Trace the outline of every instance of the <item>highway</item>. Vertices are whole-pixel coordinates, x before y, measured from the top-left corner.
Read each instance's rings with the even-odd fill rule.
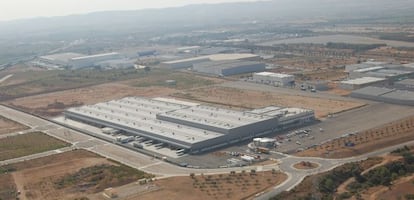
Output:
[[[362,160],[376,156],[381,155],[406,145],[414,145],[414,141],[409,142],[382,149],[377,151],[365,154],[360,156],[342,159],[328,159],[308,157],[297,157],[283,154],[283,157],[278,160],[277,164],[272,164],[260,166],[251,166],[231,168],[203,169],[185,168],[162,161],[135,151],[130,150],[112,143],[98,139],[93,137],[29,114],[18,111],[4,106],[0,106],[0,115],[1,115],[28,126],[33,130],[42,131],[51,136],[62,140],[72,144],[72,146],[61,149],[46,152],[0,162],[1,165],[24,161],[24,160],[33,159],[76,149],[84,149],[114,160],[137,169],[154,174],[160,178],[176,176],[187,176],[191,173],[200,174],[213,174],[228,173],[232,171],[238,172],[243,170],[247,171],[253,169],[260,171],[270,171],[274,169],[279,170],[287,174],[288,178],[285,182],[273,188],[270,192],[263,194],[255,198],[260,200],[267,199],[278,194],[283,191],[288,191],[292,189],[302,181],[306,176],[328,171],[343,164]],[[303,161],[307,161],[319,164],[318,168],[310,170],[299,170],[294,168],[293,165]]]

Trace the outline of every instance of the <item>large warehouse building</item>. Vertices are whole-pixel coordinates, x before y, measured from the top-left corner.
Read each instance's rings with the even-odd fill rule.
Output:
[[[268,72],[261,72],[259,73],[254,73],[253,76],[253,81],[260,83],[277,86],[291,86],[293,85],[295,81],[295,77],[292,75],[276,73]]]
[[[248,54],[244,53],[246,54],[216,54],[204,56],[195,57],[191,58],[176,60],[164,62],[161,65],[167,68],[173,69],[177,69],[190,68],[199,63],[214,61],[229,61],[234,60],[232,61],[238,60],[251,61],[255,61],[260,60],[260,56],[252,54]]]
[[[358,98],[366,99],[375,101],[379,101],[394,104],[396,104],[414,106],[414,92],[409,91],[405,90],[400,90],[381,87],[377,87],[369,86],[364,88],[353,91],[350,95],[351,97]]]
[[[75,53],[68,52],[70,53],[65,53],[42,56],[31,63],[35,65],[48,68],[63,68],[67,67],[76,69],[81,68],[87,67],[98,66],[103,62],[111,61],[116,62],[123,58],[120,54],[116,52],[100,54],[90,55],[86,55]]]
[[[69,109],[65,111],[65,117],[100,127],[107,127],[123,131],[129,135],[134,135],[143,137],[175,147],[185,149],[191,153],[197,153],[224,146],[270,133],[287,128],[297,126],[311,122],[315,119],[313,111],[305,109],[295,108],[284,108],[272,106],[255,110],[245,111],[238,111],[197,104],[193,103],[161,98],[149,99],[134,97],[126,97],[128,98],[74,108]]]
[[[340,86],[342,89],[349,90],[353,90],[362,88],[367,86],[374,85],[379,85],[384,84],[388,81],[384,78],[370,77],[361,77],[363,78],[359,78],[342,81],[340,82]]]
[[[116,52],[114,52],[110,53],[101,54],[91,55],[85,56],[73,58],[72,57],[70,65],[75,69],[80,68],[88,67],[92,66],[97,65],[98,62],[102,62],[104,61],[121,59],[122,58],[120,54]]]
[[[215,75],[222,76],[228,76],[247,73],[262,71],[264,71],[266,67],[266,64],[260,62],[252,61],[244,61],[232,60],[230,61],[215,61],[205,62],[197,64],[194,64],[193,69],[194,71],[202,73]]]

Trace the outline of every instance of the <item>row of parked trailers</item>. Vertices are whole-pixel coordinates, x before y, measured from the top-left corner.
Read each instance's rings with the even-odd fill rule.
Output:
[[[167,144],[148,139],[144,137],[138,136],[133,136],[123,135],[121,131],[112,128],[106,127],[101,129],[103,134],[113,135],[117,135],[116,140],[116,142],[123,143],[121,144],[126,144],[130,143],[136,148],[140,149],[144,149],[144,146],[148,146],[153,145],[157,149],[159,149],[167,147]],[[176,151],[176,155],[181,156],[188,152],[187,151],[186,149],[175,149],[173,146],[171,149]]]

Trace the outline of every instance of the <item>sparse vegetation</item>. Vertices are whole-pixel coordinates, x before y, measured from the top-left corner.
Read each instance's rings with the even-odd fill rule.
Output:
[[[40,132],[29,133],[0,139],[0,160],[6,160],[33,154],[51,150],[56,149],[62,148],[68,146],[69,144]]]
[[[58,180],[54,184],[57,189],[70,188],[79,191],[87,190],[93,193],[99,192],[109,187],[115,187],[127,184],[140,179],[145,178],[152,178],[152,176],[143,172],[129,167],[124,165],[113,165],[103,164],[90,167],[83,168],[77,172],[72,174],[68,174]]]

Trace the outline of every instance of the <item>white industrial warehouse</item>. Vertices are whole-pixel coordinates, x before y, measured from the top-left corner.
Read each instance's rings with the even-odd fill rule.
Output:
[[[168,61],[161,63],[161,65],[167,68],[173,69],[177,69],[190,68],[199,63],[214,61],[229,61],[233,60],[234,61],[238,60],[249,61],[256,61],[261,59],[260,56],[254,54],[250,54],[244,53],[238,54],[234,53],[236,54],[216,54],[204,56],[195,57],[184,59],[169,61]]]
[[[254,73],[253,76],[253,81],[260,83],[277,86],[289,86],[293,85],[295,81],[295,77],[292,75],[276,73],[268,72],[260,72],[258,73]]]
[[[291,127],[299,126],[310,122],[315,119],[313,111],[299,108],[284,108],[273,106],[247,111],[238,111],[225,109],[172,99],[160,98],[149,99],[137,97],[127,97],[122,99],[74,108],[69,109],[65,111],[65,117],[70,119],[102,128],[107,127],[122,131],[127,135],[139,136],[174,147],[184,149],[190,153],[197,153],[228,145],[259,136],[268,134]]]
[[[75,53],[70,52],[64,53],[42,56],[31,63],[35,65],[43,67],[52,68],[62,68],[69,67],[74,69],[78,69],[80,68],[96,66],[104,63],[107,66],[111,64],[116,65],[121,62],[121,64],[125,64],[126,60],[120,54],[116,52],[107,53],[91,55],[86,55]],[[132,61],[128,60],[129,67],[132,62]],[[109,61],[113,61],[109,64],[105,62]]]
[[[193,70],[197,72],[214,75],[223,76],[229,76],[234,75],[254,72],[263,71],[266,69],[266,64],[260,62],[254,61],[247,61],[232,60],[228,61],[214,61],[206,62],[195,64],[193,66]]]

